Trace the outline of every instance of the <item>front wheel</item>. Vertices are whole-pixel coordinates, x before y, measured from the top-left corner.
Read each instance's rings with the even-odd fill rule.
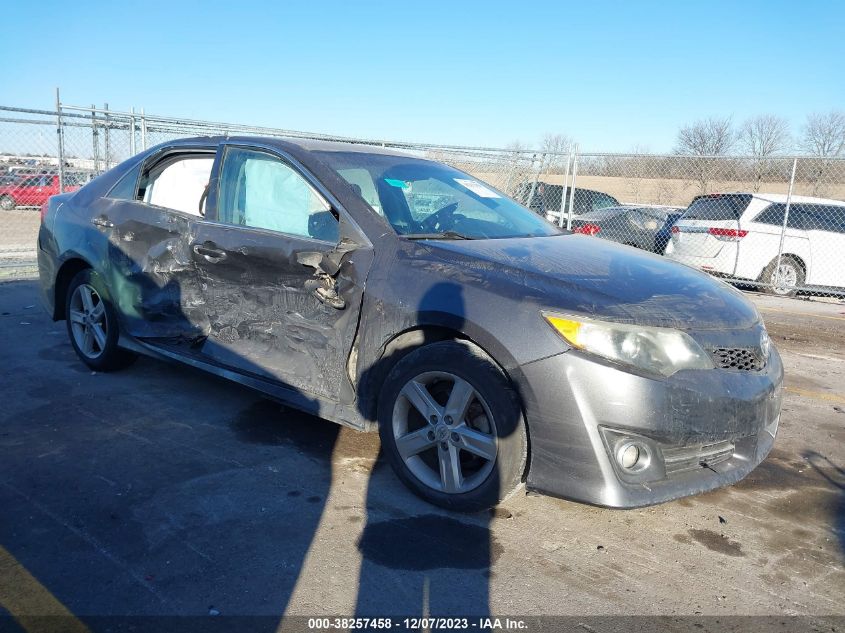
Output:
[[[116,314],[108,299],[101,279],[97,273],[89,268],[78,273],[71,282],[65,303],[67,328],[71,342],[79,358],[92,369],[98,371],[111,371],[123,368],[135,360],[136,355],[118,347],[119,329]]]
[[[399,361],[385,380],[379,400],[379,426],[381,442],[389,462],[400,479],[419,496],[441,507],[461,511],[476,511],[492,507],[512,493],[521,483],[526,464],[528,440],[518,396],[503,371],[479,348],[466,341],[444,341],[418,348]]]
[[[5,196],[0,197],[0,207],[4,210],[11,210],[15,208],[16,204],[14,198],[8,195],[3,195]]]

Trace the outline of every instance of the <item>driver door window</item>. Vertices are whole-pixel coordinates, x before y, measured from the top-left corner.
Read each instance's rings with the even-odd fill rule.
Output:
[[[260,151],[238,148],[228,148],[225,154],[221,171],[218,202],[218,220],[224,223],[274,231],[291,235],[334,242],[339,240],[338,221],[332,213],[330,205],[312,188],[302,176],[277,157]]]

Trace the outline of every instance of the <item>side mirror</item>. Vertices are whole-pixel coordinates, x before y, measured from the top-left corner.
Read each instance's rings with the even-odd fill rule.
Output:
[[[326,211],[320,211],[310,214],[308,221],[308,230],[309,236],[315,239],[336,243],[339,241],[339,223],[334,213],[330,210]]]

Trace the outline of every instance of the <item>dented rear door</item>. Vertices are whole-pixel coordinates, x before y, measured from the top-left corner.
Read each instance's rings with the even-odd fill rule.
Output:
[[[188,340],[203,337],[208,328],[203,309],[197,304],[202,302],[196,269],[191,259],[188,244],[193,227],[193,219],[171,210],[135,201],[116,201],[104,199],[96,207],[92,222],[98,231],[107,237],[107,271],[110,293],[121,317],[124,331],[134,337],[144,339],[171,339]]]
[[[125,186],[115,188],[114,192],[91,203],[88,216],[91,227],[105,239],[105,258],[101,268],[107,276],[110,294],[120,316],[124,332],[136,338],[150,340],[194,341],[202,339],[208,330],[198,274],[190,253],[190,245],[199,211],[193,213],[157,203],[143,192],[150,190],[161,166],[200,156],[214,158],[215,146],[184,146],[161,149],[151,155],[138,170],[125,174]],[[171,189],[178,188],[175,182]]]
[[[371,251],[349,236],[337,211],[300,165],[271,151],[253,147],[227,146],[216,165],[209,194],[209,211],[205,220],[197,224],[190,251],[200,277],[209,331],[200,353],[217,364],[280,382],[298,391],[342,402],[351,402],[355,397],[347,372],[347,363],[356,332],[362,296]]]

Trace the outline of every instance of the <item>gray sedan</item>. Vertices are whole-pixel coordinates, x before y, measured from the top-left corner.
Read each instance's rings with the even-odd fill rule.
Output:
[[[577,233],[591,235],[657,253],[662,255],[671,237],[671,228],[682,215],[684,210],[677,207],[620,205],[587,213],[572,219],[572,230]]]
[[[43,210],[37,252],[44,303],[55,320],[66,320],[70,341],[82,361],[97,372],[125,368],[139,353],[187,365],[233,380],[289,405],[361,431],[379,431],[386,458],[408,488],[435,504],[462,511],[490,507],[525,484],[530,489],[603,506],[632,507],[656,503],[729,484],[747,475],[770,452],[778,426],[783,370],[755,306],[720,280],[657,256],[560,230],[475,177],[438,163],[379,148],[313,141],[229,137],[185,139],[157,146],[132,158],[73,193],[53,197]]]

